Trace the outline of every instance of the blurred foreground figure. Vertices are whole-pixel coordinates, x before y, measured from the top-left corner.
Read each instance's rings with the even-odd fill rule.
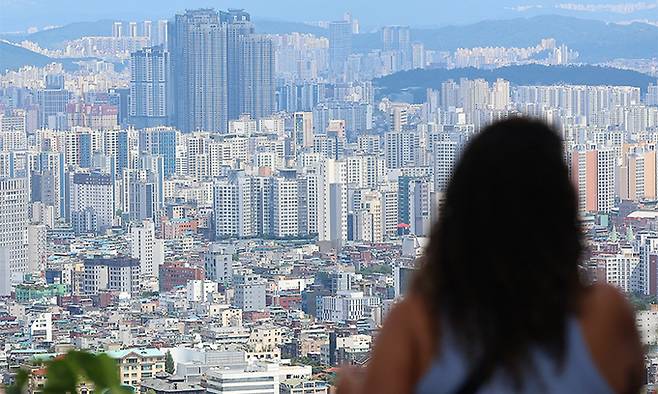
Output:
[[[371,359],[365,372],[346,368],[339,378],[339,393],[635,393],[643,383],[643,358],[632,309],[620,292],[606,285],[585,286],[580,280],[578,265],[582,250],[576,193],[570,181],[563,157],[562,143],[556,132],[540,122],[519,118],[492,124],[474,138],[463,154],[446,191],[445,200],[412,292],[392,310],[378,337]]]

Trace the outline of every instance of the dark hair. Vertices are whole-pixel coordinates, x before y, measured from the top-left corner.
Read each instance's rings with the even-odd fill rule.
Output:
[[[561,362],[565,351],[566,324],[569,315],[575,311],[580,285],[578,265],[582,248],[576,196],[563,157],[562,142],[557,133],[542,122],[523,118],[513,118],[492,124],[471,140],[464,151],[449,183],[416,283],[417,289],[434,311],[448,324],[460,347],[472,361],[489,360],[491,370],[499,368],[509,373],[517,385],[522,384],[522,372],[530,359],[530,349],[539,347]]]

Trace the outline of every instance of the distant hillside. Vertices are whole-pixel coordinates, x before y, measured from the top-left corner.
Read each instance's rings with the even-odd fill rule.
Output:
[[[458,48],[467,48],[483,46],[525,47],[537,45],[544,38],[554,38],[561,44],[565,44],[581,53],[580,61],[588,63],[599,62],[616,58],[645,58],[658,57],[658,27],[640,22],[626,25],[612,24],[601,21],[554,15],[544,15],[532,17],[502,20],[488,20],[473,24],[426,29],[411,28],[411,41],[421,42],[429,49],[448,51],[453,51]],[[356,51],[365,52],[381,47],[381,38],[376,32],[355,36],[353,46]]]
[[[627,25],[611,24],[600,21],[552,15],[499,21],[487,21],[465,26],[456,26],[430,30],[413,30],[412,39],[424,42],[430,49],[453,50],[459,47],[492,46],[512,46],[523,47],[537,44],[543,38],[551,37],[581,52],[581,60],[587,62],[599,61],[615,58],[648,58],[658,56],[658,27],[641,23],[635,23]]]
[[[42,47],[51,49],[60,47],[64,42],[86,36],[106,36],[111,35],[112,27],[112,21],[105,20],[90,22],[78,22],[51,29],[23,35],[5,34],[1,38],[14,42],[19,42],[23,40],[27,40],[35,42]]]
[[[18,46],[13,45],[5,42],[0,42],[0,73],[4,73],[8,70],[16,70],[25,65],[29,65],[41,67],[54,62],[62,63],[66,69],[74,69],[78,67],[73,63],[73,59],[54,59]]]
[[[472,79],[481,78],[493,83],[497,78],[505,79],[516,85],[538,85],[571,84],[596,85],[631,86],[638,87],[645,91],[650,83],[656,83],[656,78],[638,72],[607,67],[591,66],[559,66],[524,65],[506,67],[490,70],[485,70],[472,68],[452,69],[437,69],[415,70],[396,73],[373,80],[379,97],[403,94],[412,95],[415,103],[424,101],[427,88],[440,88],[442,82],[452,79],[456,81],[460,78],[467,78]]]
[[[588,19],[556,15],[542,15],[532,17],[501,20],[488,20],[472,24],[447,26],[438,28],[411,28],[411,41],[421,42],[429,49],[451,51],[461,48],[484,46],[525,47],[537,45],[543,38],[555,38],[559,44],[564,44],[580,52],[579,62],[594,63],[619,58],[645,58],[658,57],[658,26],[641,23],[635,23],[623,25]],[[296,32],[311,33],[320,36],[328,36],[328,30],[296,22],[264,20],[255,20],[256,30],[261,33],[274,33],[278,34]],[[365,52],[382,48],[381,35],[377,32],[360,34],[353,36],[353,48],[355,52]]]
[[[641,23],[622,25],[595,20],[556,15],[543,15],[531,17],[501,20],[488,20],[472,24],[447,26],[438,28],[411,28],[411,41],[421,42],[429,49],[451,51],[461,47],[493,46],[520,47],[535,46],[541,39],[551,37],[580,52],[581,56],[579,60],[588,63],[600,62],[616,58],[645,58],[658,57],[658,26]],[[15,42],[25,39],[33,41],[46,48],[57,48],[65,41],[87,36],[110,35],[112,22],[108,19],[92,22],[81,22],[69,24],[61,27],[29,34],[3,34],[0,38]],[[256,32],[267,34],[283,34],[293,32],[308,33],[328,37],[328,30],[303,23],[269,19],[255,19]],[[380,34],[376,32],[355,35],[353,39],[353,49],[357,52],[365,52],[382,47]]]
[[[29,40],[37,43],[44,48],[59,48],[64,42],[86,36],[108,36],[111,34],[113,21],[107,20],[101,20],[92,22],[80,22],[68,24],[60,27],[29,34],[6,34],[0,35],[0,38],[13,42],[19,42],[23,40]],[[308,33],[320,36],[328,36],[327,29],[298,22],[293,22],[265,19],[254,20],[257,33],[268,34],[283,34],[293,32]]]
[[[328,30],[320,27],[310,25],[303,23],[274,20],[260,19],[253,20],[257,33],[264,34],[285,34],[293,32],[296,32],[308,34],[313,34],[319,36],[328,36]]]

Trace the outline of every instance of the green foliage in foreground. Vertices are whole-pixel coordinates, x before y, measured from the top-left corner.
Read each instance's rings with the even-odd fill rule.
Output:
[[[78,384],[82,382],[93,383],[96,393],[121,394],[127,394],[131,392],[122,387],[115,360],[105,354],[93,354],[81,351],[70,351],[65,356],[48,361],[46,365],[47,371],[46,376],[47,380],[43,390],[44,394],[76,393]],[[26,371],[22,370],[17,373],[15,384],[7,388],[7,394],[21,394],[28,383],[29,377]]]
[[[27,384],[29,377],[28,373],[22,369],[18,371],[16,376],[14,385],[10,386],[6,388],[6,394],[23,394],[23,388],[25,388]]]

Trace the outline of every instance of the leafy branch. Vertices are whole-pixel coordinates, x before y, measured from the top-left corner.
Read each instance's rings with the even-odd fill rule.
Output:
[[[121,385],[115,360],[105,354],[96,354],[80,351],[70,351],[63,357],[56,358],[46,363],[46,383],[42,392],[46,394],[77,393],[78,383],[87,382],[93,383],[95,393],[119,394],[127,394],[131,392]],[[20,369],[16,376],[15,384],[7,388],[7,394],[22,394],[29,380],[29,373]]]

